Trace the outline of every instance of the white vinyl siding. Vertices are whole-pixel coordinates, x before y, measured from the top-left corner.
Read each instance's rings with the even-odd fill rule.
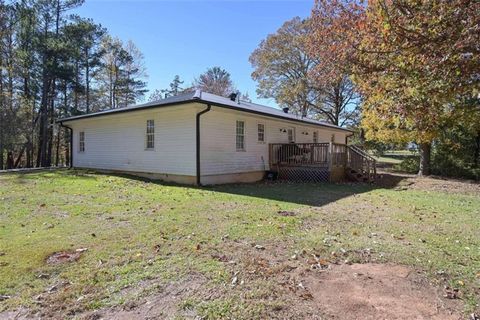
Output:
[[[257,126],[257,141],[263,143],[265,142],[265,124],[263,123],[258,123]]]
[[[83,131],[81,132],[79,132],[79,147],[78,151],[81,152],[85,152],[85,132]]]
[[[153,150],[155,147],[155,124],[154,120],[147,120],[146,125],[146,149],[149,150]]]
[[[245,151],[245,121],[237,120],[236,123],[236,150],[239,151]]]
[[[271,118],[224,109],[212,106],[212,110],[202,115],[201,122],[201,170],[202,176],[238,173],[269,170],[269,143],[288,143],[287,128],[295,128],[298,134],[296,138],[296,143],[311,143],[313,131],[318,131],[319,142],[329,142],[333,131],[328,128],[321,128],[317,126]],[[245,141],[246,151],[237,153],[235,144],[236,138],[236,122],[240,119],[245,122]],[[265,143],[258,143],[258,123],[264,123],[266,128]],[[337,131],[335,143],[344,143],[347,132]],[[308,135],[300,133],[308,131]]]
[[[86,144],[87,152],[78,154],[73,159],[74,167],[112,170],[194,176],[196,172],[195,159],[195,115],[200,110],[191,105],[178,106],[122,113],[106,116],[89,118],[68,123],[74,130],[74,145],[78,153],[79,139],[78,131],[86,131]],[[155,149],[145,153],[146,120],[154,120],[155,128],[154,137]]]

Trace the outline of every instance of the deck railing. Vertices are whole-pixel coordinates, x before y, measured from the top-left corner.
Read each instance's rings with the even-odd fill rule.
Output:
[[[291,143],[289,144],[269,144],[269,152],[270,166],[311,166],[328,168],[332,166],[346,166],[346,146],[344,145],[332,143]]]
[[[270,166],[309,166],[328,167],[328,157],[329,143],[297,143],[283,144],[277,143],[269,145],[269,152]]]
[[[365,178],[369,181],[373,181],[376,176],[376,164],[375,159],[362,150],[354,146],[332,143],[275,143],[269,145],[269,162],[271,170],[288,172],[296,170],[295,175],[299,177],[300,171],[313,175],[313,170],[320,171],[338,176],[342,170],[352,170],[363,179]]]

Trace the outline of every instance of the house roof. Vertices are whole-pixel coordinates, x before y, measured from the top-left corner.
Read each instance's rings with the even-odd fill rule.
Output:
[[[129,106],[123,108],[113,109],[87,114],[58,119],[57,122],[61,123],[88,118],[104,116],[125,112],[135,111],[153,108],[171,106],[189,103],[202,103],[229,109],[266,116],[321,126],[339,130],[352,131],[326,122],[325,122],[298,116],[291,113],[286,113],[282,110],[245,101],[232,101],[231,99],[198,90],[194,91],[163,99],[143,104]]]

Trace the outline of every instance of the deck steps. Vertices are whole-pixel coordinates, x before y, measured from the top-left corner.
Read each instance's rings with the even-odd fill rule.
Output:
[[[361,172],[356,171],[355,169],[347,168],[346,169],[346,174],[349,180],[353,181],[354,182],[364,182],[362,183],[374,182],[374,179],[368,177],[368,174]]]
[[[376,160],[370,155],[366,152],[360,148],[355,146],[347,146],[347,162],[345,167],[345,171],[347,178],[352,181],[357,182],[375,182],[376,176]]]

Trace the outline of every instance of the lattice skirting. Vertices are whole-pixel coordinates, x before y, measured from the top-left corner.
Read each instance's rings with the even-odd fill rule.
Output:
[[[319,168],[297,167],[279,167],[278,170],[278,178],[281,180],[285,180],[299,182],[328,182],[330,179],[330,173],[327,168]]]

